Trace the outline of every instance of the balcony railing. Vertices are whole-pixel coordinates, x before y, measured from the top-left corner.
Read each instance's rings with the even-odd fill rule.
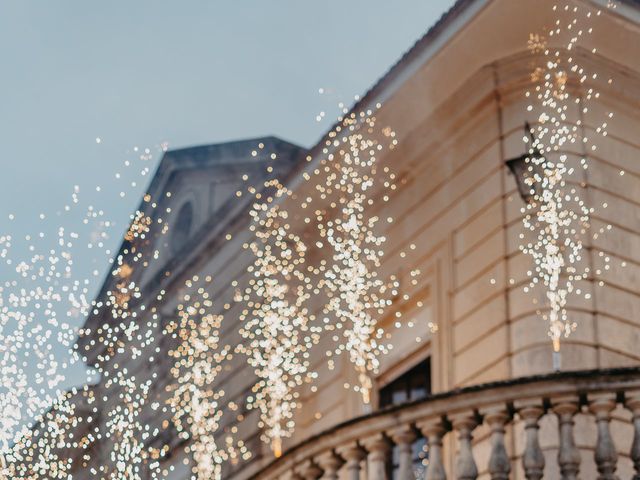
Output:
[[[395,478],[403,480],[414,479],[412,444],[419,435],[428,440],[428,463],[423,478],[430,480],[442,480],[449,478],[469,480],[476,479],[480,470],[492,479],[508,480],[516,462],[520,462],[525,479],[542,479],[545,471],[545,457],[539,438],[540,425],[545,416],[556,416],[558,428],[553,431],[558,467],[551,469],[563,479],[577,479],[581,465],[581,454],[574,436],[574,416],[579,413],[586,414],[595,431],[592,446],[595,465],[584,469],[597,468],[599,479],[615,479],[619,452],[627,452],[635,470],[634,480],[640,480],[640,368],[617,369],[558,373],[475,386],[436,395],[421,401],[386,409],[346,422],[297,445],[262,469],[249,474],[250,478],[262,480],[283,479],[298,479],[309,480],[346,478],[350,480],[387,480],[391,447],[397,446],[399,465]],[[624,421],[633,432],[633,436],[612,434],[610,424],[613,410],[620,407],[629,411]],[[505,434],[508,425],[522,423],[513,432],[522,438],[521,452],[509,455]],[[489,452],[477,455],[478,444],[473,441],[474,432],[482,425],[486,435],[484,443]],[[484,466],[476,463],[477,456],[485,456]],[[454,461],[448,461],[450,450]]]

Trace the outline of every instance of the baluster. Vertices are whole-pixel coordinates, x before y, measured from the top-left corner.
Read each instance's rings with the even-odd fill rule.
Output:
[[[632,423],[634,430],[633,440],[630,452],[630,457],[634,464],[635,474],[632,480],[640,480],[640,391],[627,394],[627,398],[625,404],[628,409],[632,412]]]
[[[368,480],[387,480],[386,462],[389,455],[391,445],[388,439],[382,434],[378,434],[364,440],[362,443],[368,454]]]
[[[412,427],[408,425],[406,425],[391,432],[391,437],[394,443],[398,446],[399,452],[399,463],[398,480],[416,480],[413,468],[413,458],[412,446],[417,437]]]
[[[492,480],[508,480],[511,467],[510,460],[506,450],[504,438],[505,434],[505,425],[510,420],[510,416],[504,406],[486,409],[482,412],[487,423],[491,430],[491,441],[492,447],[489,462],[489,471]]]
[[[346,460],[347,480],[360,480],[361,464],[366,457],[366,452],[358,444],[354,443],[354,444],[344,446],[337,449],[339,455]]]
[[[471,413],[453,415],[450,419],[454,430],[458,433],[459,445],[459,449],[456,460],[456,478],[459,480],[476,480],[478,473],[476,463],[473,457],[472,446],[472,431],[477,425],[475,414]]]
[[[299,467],[298,472],[304,480],[318,480],[323,473],[321,469],[314,463],[310,460],[308,460]]]
[[[560,442],[558,454],[558,461],[563,480],[576,480],[580,467],[580,453],[575,444],[573,431],[574,423],[573,416],[578,410],[578,406],[577,399],[562,399],[554,402],[553,411],[558,416],[559,426],[559,437]]]
[[[539,421],[544,412],[541,403],[527,402],[516,402],[515,406],[521,419],[524,421],[524,425],[526,441],[525,448],[522,458],[522,463],[525,474],[526,480],[539,480],[543,478],[545,463],[545,458],[539,443]]]
[[[418,426],[428,442],[428,457],[429,461],[425,476],[425,480],[446,480],[446,474],[443,462],[442,449],[442,440],[445,433],[446,429],[441,419],[419,423]]]
[[[316,462],[323,471],[322,480],[338,480],[338,471],[344,462],[343,460],[332,451],[330,451],[316,458]]]
[[[615,445],[611,436],[610,427],[611,412],[616,408],[616,399],[615,394],[603,394],[590,397],[590,411],[596,416],[597,432],[597,441],[594,456],[597,466],[599,474],[598,480],[617,480],[618,478],[615,474],[617,467],[617,461],[618,457]]]

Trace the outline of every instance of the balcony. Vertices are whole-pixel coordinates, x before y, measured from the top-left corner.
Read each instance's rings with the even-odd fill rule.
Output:
[[[522,478],[530,479],[553,478],[571,479],[582,478],[614,479],[631,477],[640,480],[640,368],[630,368],[557,373],[475,386],[435,395],[417,402],[385,409],[341,424],[297,445],[260,470],[250,465],[240,477],[263,480],[288,479],[315,480],[320,479],[387,480],[393,447],[398,465],[394,477],[403,480],[416,479],[411,447],[418,437],[427,438],[429,458],[424,461],[425,469],[418,477],[429,480],[490,478],[495,479]]]

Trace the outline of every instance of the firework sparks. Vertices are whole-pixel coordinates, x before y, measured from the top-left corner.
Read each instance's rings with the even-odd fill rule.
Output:
[[[307,290],[308,281],[303,272],[307,247],[298,236],[289,231],[288,213],[271,202],[286,194],[286,190],[275,181],[267,181],[265,187],[275,187],[275,195],[264,202],[256,202],[251,211],[256,239],[248,246],[255,257],[255,261],[248,271],[254,275],[249,284],[255,299],[255,306],[240,333],[251,342],[248,349],[241,349],[248,355],[248,360],[259,378],[259,382],[255,389],[255,403],[261,411],[261,423],[265,426],[264,437],[270,441],[275,455],[280,456],[282,449],[282,439],[290,436],[293,430],[293,414],[298,405],[298,393],[297,389],[307,377],[308,371],[309,343],[304,340],[308,331],[307,314],[304,304],[309,297]]]
[[[590,217],[593,211],[586,204],[579,191],[569,180],[575,169],[569,165],[569,156],[563,151],[567,146],[581,141],[585,149],[590,143],[583,130],[581,117],[572,124],[568,114],[576,104],[582,115],[588,111],[588,102],[600,95],[588,82],[596,79],[596,74],[588,74],[585,67],[581,66],[573,53],[582,38],[593,33],[593,28],[585,25],[594,16],[592,10],[566,4],[553,6],[559,14],[556,24],[548,33],[548,39],[556,39],[565,34],[569,39],[562,47],[550,48],[543,37],[531,34],[528,46],[532,54],[541,54],[542,65],[536,67],[532,76],[534,88],[525,94],[532,101],[526,110],[539,112],[531,137],[525,136],[529,151],[527,177],[525,181],[531,189],[531,200],[523,209],[523,226],[534,234],[534,239],[520,246],[521,250],[532,258],[534,266],[531,283],[527,290],[539,284],[544,285],[549,314],[544,315],[549,324],[549,332],[555,352],[559,352],[561,339],[569,336],[577,325],[570,319],[566,309],[568,298],[577,291],[576,284],[589,276],[590,268],[583,263],[584,244],[590,229]],[[579,161],[583,169],[588,169],[587,152]],[[606,137],[606,122],[596,131]],[[591,152],[597,149],[596,145],[591,142]]]

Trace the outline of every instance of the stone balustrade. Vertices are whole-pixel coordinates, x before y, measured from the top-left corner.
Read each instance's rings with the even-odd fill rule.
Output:
[[[294,446],[267,465],[249,467],[240,477],[264,480],[287,479],[315,480],[320,479],[387,480],[391,448],[396,445],[396,479],[415,480],[411,446],[417,437],[424,437],[428,443],[428,465],[421,478],[428,480],[476,480],[480,471],[493,480],[505,480],[514,476],[513,468],[519,462],[525,478],[531,480],[545,478],[545,457],[539,439],[540,426],[547,415],[556,417],[557,468],[553,469],[564,480],[577,479],[586,472],[581,471],[581,454],[576,442],[574,429],[575,417],[578,413],[588,416],[588,421],[593,423],[594,443],[589,449],[593,451],[594,463],[598,473],[589,476],[603,480],[617,479],[618,451],[627,452],[635,470],[634,480],[640,480],[640,368],[558,373],[470,387],[436,395],[422,401],[385,409],[347,422]],[[627,411],[634,438],[625,440],[626,445],[620,444],[625,436],[612,435],[610,424],[614,408],[623,408]],[[474,434],[481,425],[490,453],[483,466],[476,462]],[[522,424],[514,431],[521,436],[522,451],[517,455],[509,455],[505,439],[507,428],[516,423]]]

